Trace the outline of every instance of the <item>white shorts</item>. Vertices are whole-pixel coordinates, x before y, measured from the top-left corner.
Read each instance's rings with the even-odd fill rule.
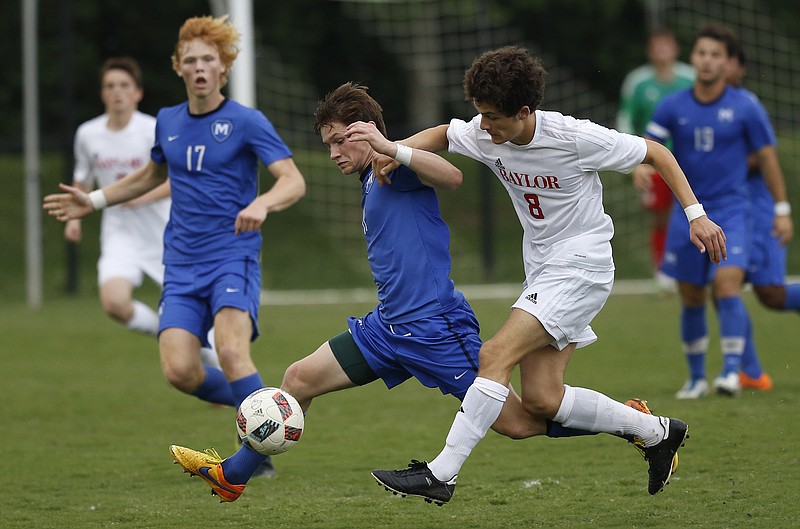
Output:
[[[131,245],[131,240],[126,237],[120,237],[110,244],[106,243],[103,245],[100,257],[97,263],[98,285],[102,285],[113,278],[124,278],[136,287],[141,285],[145,274],[161,287],[164,280],[164,266],[162,262],[162,253],[159,248],[142,248],[142,245]]]
[[[610,295],[614,280],[614,271],[593,271],[560,265],[543,265],[526,278],[526,287],[513,306],[534,316],[554,339],[551,345],[559,350],[563,349],[570,343],[576,343],[578,348],[589,345],[598,339],[589,324],[602,308]]]
[[[163,252],[163,235],[169,212],[169,204],[161,201],[143,206],[132,208],[121,206],[115,206],[104,211],[101,227],[100,240],[101,254],[97,264],[99,286],[114,278],[124,278],[136,287],[141,285],[144,275],[149,276],[158,286],[163,286],[164,277]]]

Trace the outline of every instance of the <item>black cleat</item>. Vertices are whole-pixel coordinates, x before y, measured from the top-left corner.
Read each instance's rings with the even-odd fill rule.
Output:
[[[688,436],[688,425],[679,419],[670,418],[667,429],[667,436],[661,442],[654,446],[644,448],[644,455],[649,464],[649,475],[648,492],[653,495],[661,491],[669,481],[673,471],[673,461],[679,448],[684,445],[685,440]]]
[[[401,470],[376,470],[371,473],[378,483],[394,494],[399,494],[403,497],[409,495],[422,497],[427,502],[441,506],[452,498],[454,492],[457,476],[447,482],[443,482],[436,479],[424,461],[412,460],[407,469]]]

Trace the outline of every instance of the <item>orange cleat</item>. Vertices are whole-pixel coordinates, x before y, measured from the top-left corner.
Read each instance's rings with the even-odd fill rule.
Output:
[[[245,488],[246,484],[231,484],[225,479],[222,467],[223,460],[214,449],[208,449],[202,452],[179,446],[171,445],[169,449],[175,463],[181,465],[185,471],[193,476],[200,476],[211,486],[212,494],[218,496],[221,502],[232,502],[240,497]]]
[[[743,390],[746,389],[762,391],[769,391],[773,389],[773,382],[770,376],[766,373],[762,372],[761,376],[757,378],[753,378],[749,376],[744,372],[740,372],[739,375],[740,385]]]

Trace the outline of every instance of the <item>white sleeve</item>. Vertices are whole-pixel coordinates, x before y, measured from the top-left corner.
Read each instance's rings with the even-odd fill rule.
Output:
[[[73,172],[73,182],[76,183],[86,184],[92,187],[94,182],[91,173],[91,156],[88,148],[88,144],[85,132],[85,128],[81,126],[76,133],[74,143],[74,152],[75,164]]]
[[[583,170],[588,171],[604,171],[609,170],[627,174],[643,161],[647,150],[645,139],[641,137],[616,131],[591,122],[583,122],[581,132],[577,137],[577,146],[580,163]]]
[[[452,153],[460,154],[476,160],[481,161],[482,159],[477,142],[477,137],[474,132],[475,126],[475,118],[468,122],[455,118],[450,121],[447,132],[448,146],[448,151]]]

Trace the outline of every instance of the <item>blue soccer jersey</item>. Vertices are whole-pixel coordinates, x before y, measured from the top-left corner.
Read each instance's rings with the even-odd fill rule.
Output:
[[[771,143],[770,130],[760,117],[758,105],[740,90],[728,87],[719,99],[706,105],[696,100],[691,89],[680,91],[665,97],[658,106],[647,128],[647,134],[660,142],[672,141],[674,154],[700,202],[708,208],[735,204],[748,198],[746,187],[748,154]]]
[[[406,166],[401,166],[390,175],[392,184],[379,186],[369,167],[362,176],[362,228],[366,239],[368,260],[378,289],[379,309],[383,321],[389,324],[410,322],[449,311],[463,303],[463,295],[454,288],[454,282],[450,279],[451,261],[449,250],[450,232],[440,213],[437,195],[434,189],[421,183],[416,174]]]
[[[157,118],[155,144],[150,155],[154,162],[168,165],[172,191],[172,207],[164,238],[164,264],[187,264],[237,256],[258,258],[262,242],[260,231],[254,231],[233,235],[236,216],[255,199],[258,193],[258,160],[266,165],[291,156],[291,152],[278,135],[273,126],[261,112],[227,99],[215,110],[203,115],[190,115],[187,101],[177,106],[160,109]]]
[[[786,268],[786,247],[781,244],[779,238],[772,234],[773,228],[775,201],[758,168],[750,172],[747,180],[752,206],[752,232],[753,236],[747,280],[756,286],[767,285],[781,285],[785,282]],[[745,89],[739,89],[757,104],[760,111],[761,118],[769,129],[772,145],[776,145],[777,141],[767,112],[756,95]]]

